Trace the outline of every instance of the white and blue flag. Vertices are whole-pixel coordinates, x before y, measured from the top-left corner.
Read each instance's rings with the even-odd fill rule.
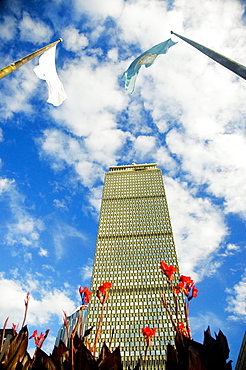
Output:
[[[176,42],[172,42],[171,38],[161,43],[154,46],[142,54],[132,62],[128,69],[124,72],[122,79],[125,83],[125,90],[127,90],[131,94],[134,90],[135,84],[137,76],[142,65],[145,65],[146,68],[151,66],[154,62],[158,55],[162,54],[166,54],[170,47],[176,44]]]

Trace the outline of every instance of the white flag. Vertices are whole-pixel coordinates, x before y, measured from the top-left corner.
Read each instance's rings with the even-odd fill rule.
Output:
[[[48,87],[49,96],[47,102],[53,104],[54,106],[58,106],[62,104],[62,102],[68,98],[63,86],[57,74],[55,63],[55,59],[56,45],[55,46],[44,52],[39,59],[39,66],[34,67],[34,71],[37,76],[41,79],[46,80]]]

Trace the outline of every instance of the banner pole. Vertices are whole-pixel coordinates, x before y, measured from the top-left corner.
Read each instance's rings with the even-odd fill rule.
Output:
[[[13,63],[0,70],[0,79],[1,79],[8,75],[28,62],[34,58],[38,56],[48,50],[54,46],[58,43],[63,41],[61,38],[60,39],[38,50]]]

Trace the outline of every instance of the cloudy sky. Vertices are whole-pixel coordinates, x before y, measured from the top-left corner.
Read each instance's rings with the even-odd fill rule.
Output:
[[[51,329],[45,349],[51,350],[58,330],[62,322],[62,309],[69,314],[80,304],[78,289],[79,285],[89,285],[94,252],[104,173],[108,171],[109,166],[136,163],[157,163],[163,172],[181,273],[189,275],[197,282],[199,296],[191,305],[191,327],[194,339],[201,341],[208,324],[213,332],[221,329],[227,337],[231,350],[231,358],[235,363],[245,328],[246,309],[245,305],[246,287],[245,252],[246,188],[245,81],[209,59],[181,40],[164,55],[159,56],[150,68],[141,67],[134,94],[125,92],[122,74],[136,57],[154,45],[170,38],[171,30],[196,41],[246,65],[246,9],[244,1],[236,0],[124,0],[72,0],[34,1],[2,0],[0,10],[1,68],[62,37],[64,42],[57,44],[56,59],[57,70],[69,98],[59,108],[47,103],[47,85],[37,77],[32,70],[38,63],[38,57],[0,81],[0,237],[1,251],[0,274],[0,323],[9,316],[9,324],[22,322],[26,291],[31,293],[30,307],[27,322],[30,331]]]

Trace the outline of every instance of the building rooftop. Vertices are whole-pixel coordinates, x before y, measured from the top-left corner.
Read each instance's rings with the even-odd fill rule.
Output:
[[[148,163],[142,164],[137,164],[133,163],[130,165],[113,166],[109,167],[110,172],[111,171],[129,170],[137,170],[150,169],[157,168],[157,164],[156,163],[146,164]]]

